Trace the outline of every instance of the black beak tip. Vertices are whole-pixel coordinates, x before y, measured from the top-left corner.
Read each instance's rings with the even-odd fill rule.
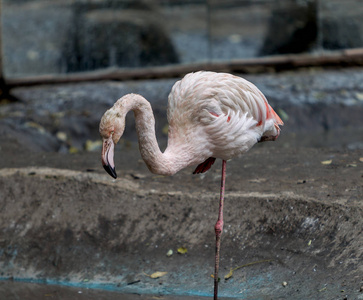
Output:
[[[117,178],[117,175],[115,169],[108,165],[103,165],[104,168],[107,173],[115,179]]]

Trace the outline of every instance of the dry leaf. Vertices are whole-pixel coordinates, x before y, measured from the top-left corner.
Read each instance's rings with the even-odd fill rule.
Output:
[[[134,179],[143,179],[147,177],[147,175],[140,173],[130,173],[129,175]]]
[[[224,277],[225,281],[226,280],[230,279],[233,275],[233,269],[230,269],[230,272],[226,275]]]
[[[332,163],[332,160],[324,160],[326,161],[321,161],[321,164],[326,165],[328,165]]]
[[[56,137],[60,140],[64,142],[66,142],[68,138],[66,133],[64,132],[63,132],[60,131],[56,133]],[[101,145],[102,147],[102,143],[101,141]]]
[[[169,272],[156,272],[152,274],[151,273],[150,278],[156,279],[157,278],[159,278],[167,274]]]
[[[71,146],[68,151],[69,151],[70,154],[75,154],[79,152],[78,148],[77,148],[73,146]]]
[[[256,178],[258,179],[253,179],[249,180],[249,182],[254,183],[263,183],[267,181],[267,179],[265,178]]]
[[[179,247],[177,250],[177,252],[180,254],[184,254],[188,252],[186,251],[188,251],[186,247]]]
[[[144,272],[145,275],[153,279],[156,279],[161,277],[167,274],[169,272],[162,272],[159,271],[155,272],[153,274],[149,275]]]
[[[363,93],[356,93],[356,98],[361,101],[363,101]]]
[[[211,276],[214,280],[214,274],[211,274]],[[220,282],[220,277],[218,277],[218,282]]]
[[[102,147],[103,142],[100,140],[93,141],[91,140],[87,140],[85,144],[85,150],[88,151],[95,151],[101,149]],[[67,135],[63,136],[60,134],[66,134],[58,131],[57,136],[60,140],[65,141],[67,140]]]
[[[162,129],[162,133],[165,135],[168,135],[169,127],[169,125],[167,124],[165,125],[164,125]]]
[[[346,167],[357,167],[357,164],[351,163],[352,164],[347,164]]]
[[[271,259],[267,259],[269,260],[262,260],[249,263],[242,265],[232,269],[231,267],[229,274],[225,275],[224,279],[226,280],[230,279],[233,275],[233,272],[241,268],[242,268],[253,265],[265,262],[269,262],[273,260]]]
[[[173,250],[172,249],[168,250],[168,251],[166,255],[169,257],[173,255]]]

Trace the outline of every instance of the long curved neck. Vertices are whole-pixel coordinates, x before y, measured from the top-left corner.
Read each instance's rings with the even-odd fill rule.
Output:
[[[143,97],[137,94],[130,94],[125,96],[116,102],[115,107],[120,109],[126,115],[128,111],[133,110],[135,117],[135,121],[138,138],[140,152],[143,159],[151,172],[164,175],[170,175],[174,174],[185,166],[177,163],[178,158],[168,151],[162,154],[157,141],[155,131],[155,120],[150,103]]]

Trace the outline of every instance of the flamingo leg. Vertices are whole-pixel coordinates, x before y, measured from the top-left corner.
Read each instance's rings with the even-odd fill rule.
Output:
[[[216,242],[215,259],[215,264],[214,285],[214,300],[218,300],[218,274],[219,268],[220,252],[221,236],[223,229],[223,215],[224,195],[225,189],[226,167],[226,162],[227,161],[223,160],[222,165],[221,186],[220,193],[219,212],[218,219],[215,225]]]

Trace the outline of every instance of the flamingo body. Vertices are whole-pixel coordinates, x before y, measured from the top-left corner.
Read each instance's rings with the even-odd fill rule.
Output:
[[[266,139],[279,136],[279,126],[283,123],[270,106],[262,93],[251,83],[239,77],[224,73],[204,72],[187,74],[183,79],[175,83],[169,96],[168,116],[169,128],[168,148],[181,143],[190,144],[193,154],[203,161],[209,157],[213,157],[228,160],[244,153],[263,137]]]
[[[209,169],[211,165],[209,158],[218,158],[226,160],[239,156],[246,152],[257,142],[276,139],[280,132],[279,125],[284,124],[268,103],[266,99],[256,86],[246,80],[230,74],[200,71],[188,74],[181,80],[175,83],[168,98],[168,108],[167,112],[169,125],[167,149],[162,154],[155,139],[154,118],[150,105],[141,95],[129,94],[119,99],[111,109],[106,112],[101,121],[100,128],[101,135],[104,139],[104,143],[112,137],[113,144],[117,143],[123,132],[125,124],[124,117],[130,109],[134,111],[141,155],[151,171],[156,174],[171,175],[190,165],[199,165],[207,161],[206,166],[202,171],[203,172]],[[107,164],[107,158],[102,161]],[[109,161],[113,161],[109,154]],[[103,153],[107,154],[105,148]]]

